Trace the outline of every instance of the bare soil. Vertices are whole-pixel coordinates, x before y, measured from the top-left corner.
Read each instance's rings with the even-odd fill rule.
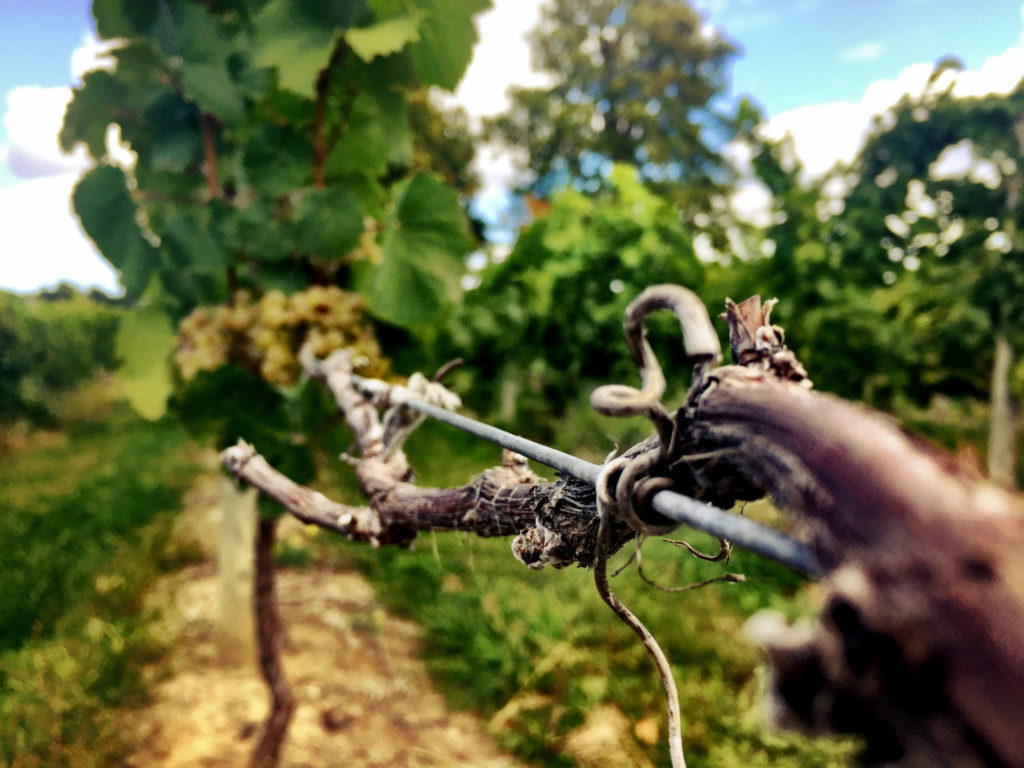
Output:
[[[441,695],[433,688],[420,657],[420,633],[417,624],[388,615],[379,605],[369,584],[357,573],[319,569],[286,570],[279,571],[278,594],[286,632],[283,665],[298,702],[280,765],[287,768],[415,766],[472,766],[476,768],[511,768],[519,764],[498,750],[481,720],[470,714],[449,712]],[[244,766],[268,707],[267,694],[250,651],[227,653],[218,626],[220,593],[214,559],[210,553],[205,561],[164,578],[153,591],[153,599],[164,613],[157,630],[172,643],[170,656],[152,671],[155,677],[150,704],[125,717],[125,733],[136,747],[125,766],[210,767]],[[188,497],[181,525],[200,541],[215,546],[216,523],[210,519],[215,498],[211,479],[205,487],[201,481]]]

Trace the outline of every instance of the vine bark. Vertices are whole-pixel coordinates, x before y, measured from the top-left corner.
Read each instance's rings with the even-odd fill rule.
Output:
[[[643,475],[629,474],[629,489],[614,488],[625,513],[608,520],[611,552],[643,530],[661,530],[673,525],[650,508],[650,497],[665,487],[723,507],[766,495],[797,516],[819,560],[828,594],[820,620],[812,627],[788,627],[778,618],[760,616],[750,627],[764,647],[774,675],[772,689],[781,722],[813,729],[858,733],[865,738],[867,763],[915,766],[1024,766],[1024,539],[1024,502],[1022,498],[958,465],[953,458],[903,433],[889,418],[813,390],[806,372],[785,344],[782,329],[770,323],[771,305],[756,297],[738,305],[728,301],[726,315],[735,365],[713,368],[709,349],[695,352],[700,364],[685,402],[671,417],[658,405],[657,362],[638,344],[643,390],[614,389],[632,412],[649,412],[660,433],[626,452]],[[429,387],[416,392],[379,382],[359,390],[345,352],[321,361],[304,358],[309,374],[325,379],[356,438],[361,458],[352,460],[368,506],[341,506],[282,477],[245,443],[224,451],[224,463],[238,476],[269,494],[300,518],[373,544],[407,544],[421,530],[467,530],[483,535],[516,535],[512,552],[528,566],[594,565],[599,523],[593,489],[575,480],[540,483],[514,454],[461,489],[432,489],[415,487],[402,444],[409,431],[383,428],[404,419],[402,403],[410,396],[444,398]],[[636,332],[639,313],[666,306],[656,290],[632,304],[626,326]]]

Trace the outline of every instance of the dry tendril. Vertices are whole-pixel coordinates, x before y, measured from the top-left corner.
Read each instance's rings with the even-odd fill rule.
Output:
[[[655,524],[640,517],[636,502],[673,484],[669,477],[651,477],[652,470],[673,465],[676,434],[676,424],[660,401],[666,387],[664,376],[646,336],[646,318],[657,309],[669,309],[680,320],[686,354],[697,363],[691,388],[701,386],[708,369],[721,359],[720,346],[704,305],[694,293],[680,286],[658,285],[647,289],[626,308],[625,332],[631,353],[641,375],[641,388],[615,384],[598,388],[591,396],[592,406],[601,413],[611,416],[645,415],[652,421],[660,438],[656,445],[634,456],[608,457],[596,482],[599,521],[598,538],[594,561],[595,584],[603,600],[619,618],[636,633],[652,657],[659,672],[667,704],[669,749],[673,768],[685,768],[679,698],[669,661],[657,641],[641,621],[619,600],[610,587],[607,570],[611,518],[624,520],[636,533],[634,553],[614,575],[636,560],[638,573],[645,582],[666,592],[682,592],[718,582],[737,582],[745,580],[741,574],[727,574],[680,587],[665,587],[648,578],[643,571],[642,546],[649,535],[669,532],[678,526]],[[684,541],[665,540],[686,549],[698,558],[714,562],[728,562],[732,545],[720,538],[720,551],[713,555],[704,554]]]

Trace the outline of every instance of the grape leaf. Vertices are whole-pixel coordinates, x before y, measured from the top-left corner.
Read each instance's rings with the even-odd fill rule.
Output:
[[[63,123],[59,136],[61,147],[66,152],[71,152],[77,143],[83,142],[94,159],[100,159],[106,154],[106,140],[107,128],[111,121],[108,110],[109,105],[121,103],[124,89],[113,73],[103,70],[97,70],[84,75],[82,85],[74,89],[73,96],[66,109]]]
[[[277,126],[269,122],[258,127],[244,149],[243,164],[245,176],[249,183],[262,193],[271,197],[288,194],[296,188],[308,185],[311,181],[312,172],[311,168],[312,146],[309,140],[297,127],[290,125]]]
[[[308,446],[294,439],[296,426],[293,422],[282,393],[255,374],[233,365],[226,365],[212,371],[201,371],[177,392],[171,402],[173,408],[189,431],[197,437],[213,437],[217,448],[231,446],[241,437],[254,444],[261,454],[277,468],[299,482],[308,482],[315,473]]]
[[[419,39],[419,26],[423,16],[420,11],[410,13],[380,22],[370,27],[349,29],[345,34],[345,40],[354,52],[365,61],[369,61],[379,56],[385,56],[399,51],[408,44]]]
[[[324,257],[341,257],[350,252],[356,245],[363,230],[363,216],[357,198],[345,187],[334,187],[327,189],[307,191],[296,206],[292,221],[295,233],[295,240],[300,250],[309,255]]]
[[[228,72],[226,61],[206,62],[193,62],[185,61],[182,67],[182,75],[186,92],[199,107],[215,116],[228,125],[240,123],[244,116],[244,101],[238,87],[232,80]]]
[[[176,268],[188,271],[211,272],[222,272],[231,264],[231,256],[224,244],[218,241],[211,230],[212,226],[213,206],[201,208],[173,210],[164,223],[162,239],[162,243],[170,256],[171,262]]]
[[[118,376],[123,392],[134,410],[147,420],[157,420],[165,413],[167,399],[173,389],[168,359],[174,347],[175,334],[167,315],[162,308],[150,305],[141,305],[128,309],[119,325],[115,341],[117,353],[123,362],[118,371]]]
[[[397,202],[393,219],[384,237],[381,262],[374,276],[370,291],[371,307],[377,316],[396,325],[407,327],[423,326],[434,320],[448,298],[459,290],[458,281],[464,268],[462,258],[471,246],[466,220],[455,193],[432,174],[420,174],[405,187]]]
[[[74,189],[72,198],[74,209],[86,233],[94,242],[102,255],[117,269],[128,298],[137,298],[147,286],[159,263],[158,253],[143,235],[136,220],[136,206],[129,193],[126,174],[119,168],[102,163],[84,175]]]
[[[302,3],[298,0],[270,0],[255,18],[255,61],[258,65],[277,69],[281,87],[309,97],[314,95],[317,75],[328,63],[334,46],[342,33],[333,26],[319,22],[308,14],[310,3]]]
[[[335,176],[366,175],[377,178],[386,171],[389,164],[401,162],[408,155],[411,145],[411,136],[408,119],[408,104],[402,93],[385,87],[372,90],[368,89],[358,94],[352,107],[346,131],[327,158],[326,167],[328,174]]]
[[[98,36],[105,40],[130,37],[142,34],[153,26],[158,10],[157,4],[135,0],[92,0],[92,15],[95,20]]]
[[[371,285],[371,307],[375,315],[392,324],[404,327],[422,327],[434,320],[444,303],[444,286],[439,280],[417,263],[418,256],[406,240],[389,233],[383,247],[385,256],[374,275]]]
[[[200,130],[200,117],[195,105],[189,103],[178,93],[168,90],[155,99],[145,111],[144,139],[131,144],[139,155],[139,163],[157,171],[163,171],[178,174],[199,162],[202,154],[202,138]]]
[[[490,0],[416,0],[415,4],[424,11],[424,18],[419,28],[419,39],[410,45],[410,51],[421,81],[425,85],[437,85],[448,90],[455,90],[470,60],[477,35],[472,16],[492,6]]]

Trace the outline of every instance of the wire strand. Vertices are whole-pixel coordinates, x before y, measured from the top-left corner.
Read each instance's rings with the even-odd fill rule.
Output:
[[[821,571],[810,548],[777,530],[670,490],[662,490],[654,494],[652,501],[653,509],[666,518],[718,537],[803,574],[816,577]],[[597,481],[601,468],[591,462],[442,408],[412,398],[403,403],[409,408],[444,423],[518,453],[547,466],[593,484]],[[351,378],[358,387],[368,380],[355,375]]]

